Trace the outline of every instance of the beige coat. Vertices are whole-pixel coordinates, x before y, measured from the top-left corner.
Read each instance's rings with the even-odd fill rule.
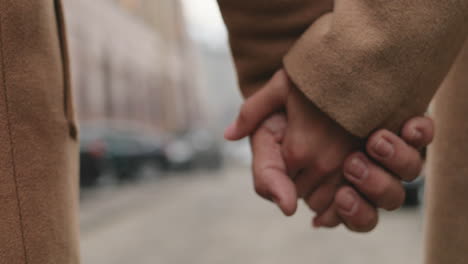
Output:
[[[468,128],[468,46],[462,50],[468,31],[468,0],[396,0],[392,1],[346,0],[264,0],[243,1],[218,0],[226,23],[228,27],[232,51],[239,77],[239,82],[244,96],[249,96],[262,86],[278,68],[284,66],[293,81],[315,105],[350,132],[364,138],[377,128],[385,127],[397,132],[405,120],[424,112],[442,82],[446,78],[435,104],[435,117],[437,128],[437,136],[430,155],[430,172],[427,191],[426,264],[468,263],[468,144],[467,140]],[[459,59],[453,63],[458,53]]]
[[[78,180],[77,175],[78,165],[76,130],[71,103],[66,46],[63,29],[64,25],[61,16],[61,7],[59,1],[45,0],[0,0],[0,162],[0,264],[75,264],[79,263],[78,248],[78,219],[77,214]]]

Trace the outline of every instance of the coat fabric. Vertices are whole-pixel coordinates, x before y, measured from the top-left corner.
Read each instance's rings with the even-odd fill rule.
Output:
[[[468,143],[465,138],[468,133],[468,102],[468,42],[467,42],[437,94],[431,109],[436,126],[436,137],[430,149],[428,161],[429,173],[426,186],[426,246],[425,255],[427,264],[437,264],[446,263],[461,264],[468,263],[468,210],[466,210],[468,203],[468,165],[467,161],[468,153]]]
[[[243,1],[218,0],[229,32],[229,39],[242,93],[246,98],[263,86],[280,67],[284,67],[297,87],[321,110],[352,134],[364,138],[377,128],[387,128],[397,133],[405,121],[424,112],[439,87],[433,110],[436,127],[436,138],[430,150],[427,194],[425,264],[468,263],[468,213],[466,209],[468,201],[468,143],[465,138],[468,131],[467,105],[468,91],[468,44],[464,45],[468,32],[468,0],[369,1],[365,0],[269,0]]]
[[[218,0],[229,31],[230,42],[241,88],[244,95],[249,95],[264,84],[278,68],[284,66],[293,82],[319,108],[352,134],[364,138],[377,128],[384,127],[397,132],[407,118],[423,113],[452,65],[468,34],[468,0],[419,0],[409,2],[405,0],[385,1],[353,0],[259,0],[246,2],[242,1]]]
[[[0,180],[0,264],[77,264],[79,260],[78,247],[78,172],[77,136],[69,83],[68,64],[64,26],[60,2],[49,0],[0,0]]]

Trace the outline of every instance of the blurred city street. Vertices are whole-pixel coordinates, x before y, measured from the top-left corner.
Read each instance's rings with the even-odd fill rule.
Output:
[[[334,230],[314,230],[310,227],[311,213],[302,205],[298,214],[291,218],[285,218],[274,206],[257,198],[253,192],[248,168],[229,167],[218,172],[209,172],[199,171],[169,175],[160,179],[151,179],[116,187],[109,186],[87,190],[82,194],[81,221],[82,232],[81,236],[83,263],[88,264],[183,264],[187,263],[198,264],[243,263],[268,264],[283,263],[352,264],[421,263],[421,247],[422,225],[421,212],[417,209],[406,209],[393,213],[383,213],[378,230],[368,235],[354,234],[341,228]]]

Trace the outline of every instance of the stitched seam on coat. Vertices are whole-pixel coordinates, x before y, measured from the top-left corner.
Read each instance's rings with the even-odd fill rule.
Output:
[[[28,262],[28,258],[25,240],[23,221],[20,198],[19,197],[19,191],[17,179],[17,174],[15,158],[14,145],[13,135],[11,122],[10,117],[10,111],[8,93],[6,78],[5,67],[4,51],[3,24],[3,15],[0,11],[0,51],[2,71],[3,84],[3,88],[5,95],[4,104],[5,102],[6,116],[7,126],[9,139],[10,143],[10,153],[12,161],[13,178],[15,187],[16,198],[17,200],[18,214],[20,225],[20,230],[23,248],[25,264],[29,263]]]

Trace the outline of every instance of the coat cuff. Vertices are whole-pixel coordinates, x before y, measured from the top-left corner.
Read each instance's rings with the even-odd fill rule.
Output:
[[[352,59],[348,60],[341,58],[337,54],[347,53],[347,50],[333,51],[328,49],[328,45],[322,42],[321,32],[316,32],[320,25],[314,25],[315,29],[312,28],[301,37],[283,59],[283,66],[291,80],[303,93],[313,103],[323,112],[353,135],[361,138],[365,138],[378,127],[382,127],[384,123],[395,110],[395,106],[401,105],[405,90],[392,90],[382,85],[391,82],[382,78],[373,82],[362,80],[365,75],[369,81],[372,77],[366,74],[367,70]],[[380,82],[379,89],[370,86],[376,82]],[[394,126],[391,130],[397,130]]]
[[[463,34],[457,29],[452,31],[448,30],[445,37],[427,33],[417,35],[407,31],[407,35],[414,35],[412,43],[403,33],[397,36],[389,35],[365,24],[354,26],[337,26],[339,19],[333,18],[333,14],[327,14],[316,21],[292,47],[283,59],[283,65],[293,83],[323,112],[356,137],[365,138],[377,129],[385,128],[398,133],[406,120],[424,113],[430,101],[449,69],[464,40]],[[441,49],[446,51],[441,55]],[[335,31],[330,31],[334,27]]]

